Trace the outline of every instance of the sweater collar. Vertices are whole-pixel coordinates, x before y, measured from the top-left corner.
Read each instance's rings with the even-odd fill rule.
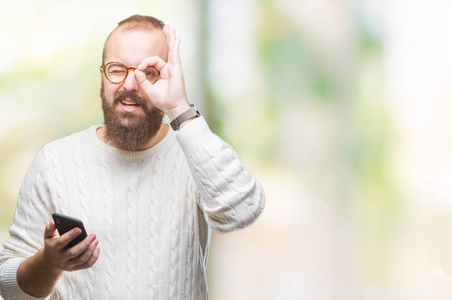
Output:
[[[109,145],[103,142],[97,135],[96,130],[100,127],[105,125],[94,125],[88,128],[88,132],[91,140],[97,148],[103,151],[114,155],[119,156],[130,159],[142,159],[150,157],[164,151],[172,146],[176,141],[176,133],[170,128],[167,133],[165,137],[158,143],[154,146],[146,150],[134,151],[123,150]]]

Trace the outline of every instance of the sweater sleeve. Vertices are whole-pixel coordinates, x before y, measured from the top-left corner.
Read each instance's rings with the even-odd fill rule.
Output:
[[[255,222],[261,213],[265,205],[265,197],[264,192],[260,184],[255,178],[243,165],[234,149],[219,137],[211,132],[203,117],[199,117],[189,123],[180,130],[176,137],[184,152],[191,172],[200,196],[199,204],[210,227],[221,233],[225,233],[244,228]]]
[[[23,181],[19,194],[16,210],[13,221],[13,225],[9,228],[10,238],[3,244],[4,249],[0,254],[0,285],[1,295],[5,300],[12,299],[45,299],[32,297],[23,291],[19,286],[16,278],[17,270],[20,264],[43,247],[43,236],[46,223],[50,221],[50,217],[52,209],[51,206],[49,171],[43,151],[41,151],[31,165]]]

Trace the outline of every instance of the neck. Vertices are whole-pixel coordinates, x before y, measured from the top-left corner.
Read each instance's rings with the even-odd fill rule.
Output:
[[[148,141],[144,146],[139,149],[133,150],[136,151],[140,151],[150,149],[161,141],[162,141],[168,132],[169,128],[168,124],[166,124],[162,123],[162,125],[155,136]],[[118,145],[112,141],[106,138],[106,128],[105,126],[101,126],[97,128],[96,133],[100,140],[107,144],[111,146],[122,150],[126,150],[131,151]]]

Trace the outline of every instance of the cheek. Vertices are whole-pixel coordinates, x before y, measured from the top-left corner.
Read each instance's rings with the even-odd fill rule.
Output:
[[[112,86],[107,84],[104,89],[104,95],[108,102],[113,102],[114,96],[117,90],[117,88],[116,86]]]

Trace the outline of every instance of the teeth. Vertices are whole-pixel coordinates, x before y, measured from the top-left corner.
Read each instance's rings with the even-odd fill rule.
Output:
[[[132,106],[138,106],[140,105],[136,103],[131,101],[123,100],[120,102],[125,105]]]

